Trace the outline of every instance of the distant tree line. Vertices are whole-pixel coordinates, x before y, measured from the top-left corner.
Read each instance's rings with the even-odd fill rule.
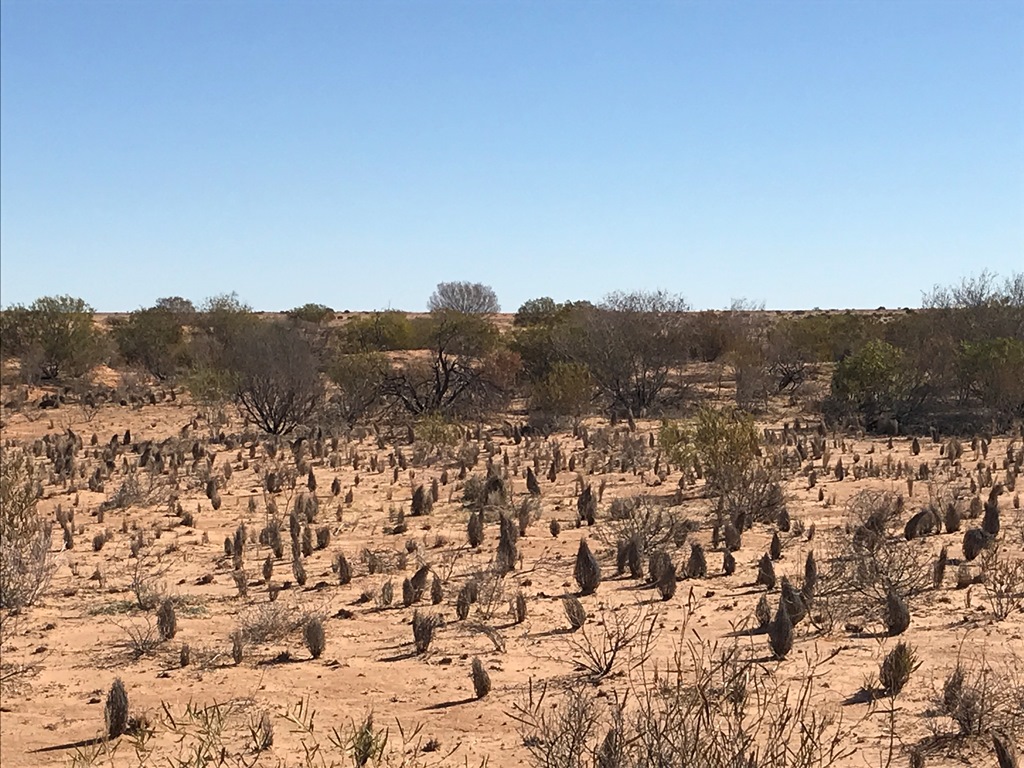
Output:
[[[884,313],[810,311],[775,315],[740,301],[727,310],[691,312],[681,296],[662,291],[610,294],[598,303],[531,299],[517,309],[510,329],[501,333],[492,316],[501,309],[493,289],[480,283],[442,282],[428,300],[428,314],[416,316],[393,310],[339,316],[327,305],[307,304],[267,320],[233,294],[217,295],[197,304],[171,296],[100,325],[86,302],[71,296],[42,297],[28,306],[11,306],[0,312],[0,356],[16,361],[22,382],[68,385],[102,363],[143,372],[157,380],[183,386],[200,400],[232,400],[249,420],[268,433],[283,434],[325,418],[351,425],[389,414],[406,418],[484,419],[514,409],[524,412],[533,428],[546,432],[599,412],[624,420],[670,414],[694,403],[696,393],[687,373],[713,363],[733,376],[737,407],[750,414],[764,409],[772,397],[795,395],[821,371],[832,376],[819,408],[828,421],[877,431],[969,431],[982,426],[1004,426],[1024,417],[1024,274],[1001,280],[986,272],[950,287],[936,287],[924,295],[921,309]]]

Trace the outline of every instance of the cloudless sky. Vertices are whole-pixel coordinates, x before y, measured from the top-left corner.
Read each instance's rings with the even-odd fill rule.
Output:
[[[721,308],[740,296],[776,308],[918,306],[922,290],[982,271],[1024,271],[1024,0],[747,2],[451,1],[167,0],[162,2],[5,0],[0,3],[0,304],[27,303],[42,295],[72,293],[102,311],[127,311],[175,294],[196,300],[232,291],[259,310],[281,310],[314,301],[336,309],[421,309],[439,280],[489,283],[508,312],[529,298],[596,299],[613,290],[668,289],[698,308]]]

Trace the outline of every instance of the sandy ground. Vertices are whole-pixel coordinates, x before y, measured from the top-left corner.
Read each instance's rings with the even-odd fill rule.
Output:
[[[675,497],[678,471],[657,485],[652,472],[611,471],[569,433],[554,437],[566,457],[574,456],[594,488],[606,484],[595,527],[575,528],[577,472],[564,470],[553,484],[545,478],[551,443],[538,439],[516,443],[497,425],[483,430],[479,463],[469,473],[484,474],[489,444],[499,469],[506,455],[513,497],[524,498],[526,467],[540,456],[540,517],[518,542],[522,560],[491,607],[478,601],[466,622],[456,619],[455,598],[460,586],[493,562],[499,525],[488,520],[485,544],[476,551],[466,546],[466,511],[453,455],[424,459],[412,445],[400,446],[410,465],[396,475],[389,463],[393,443],[381,449],[372,434],[340,442],[336,459],[312,459],[320,510],[315,524],[330,526],[331,544],[306,558],[307,586],[282,589],[273,604],[260,570],[269,548],[250,538],[243,555],[249,596],[239,597],[223,542],[243,522],[254,536],[268,519],[260,473],[274,464],[263,445],[210,443],[211,435],[239,433],[243,426],[230,408],[224,425],[197,418],[200,409],[182,399],[134,407],[35,409],[3,413],[3,441],[27,445],[47,434],[77,433],[86,445],[78,455],[88,474],[102,461],[94,456],[115,436],[131,430],[132,445],[122,447],[102,493],[47,482],[39,511],[53,518],[58,508],[74,511],[74,548],[54,552],[56,567],[50,589],[37,605],[4,622],[0,760],[5,768],[65,764],[95,753],[95,764],[138,765],[133,744],[123,737],[117,747],[89,743],[103,732],[104,699],[115,677],[123,678],[133,711],[157,727],[142,759],[159,765],[181,748],[166,727],[164,707],[180,721],[187,705],[221,704],[225,757],[250,764],[301,764],[302,742],[328,744],[332,726],[344,731],[372,711],[376,728],[390,727],[391,746],[431,745],[423,761],[500,767],[531,764],[514,712],[531,687],[549,681],[551,695],[583,677],[576,663],[578,634],[569,633],[560,597],[578,592],[571,573],[579,540],[584,536],[600,559],[605,579],[595,594],[582,598],[592,636],[599,636],[600,621],[642,610],[659,630],[649,666],[667,664],[678,646],[738,642],[743,657],[758,660],[753,673],[797,684],[812,670],[815,710],[842,716],[853,753],[842,765],[885,765],[887,718],[881,704],[850,703],[896,640],[878,636],[879,627],[817,629],[799,624],[795,649],[784,662],[771,660],[765,636],[735,631],[749,624],[762,589],[754,586],[758,560],[768,547],[772,529],[758,524],[745,535],[734,576],[721,575],[722,552],[711,549],[710,509],[698,482],[670,510],[701,525],[688,539],[702,542],[708,551],[709,577],[680,581],[675,597],[665,603],[638,581],[615,575],[615,550],[606,543],[610,500],[642,493],[655,499]],[[900,638],[915,644],[924,663],[898,698],[894,765],[907,764],[905,748],[955,728],[935,711],[934,700],[959,654],[982,655],[1006,677],[1024,657],[1024,613],[996,621],[982,585],[957,590],[953,565],[942,587],[915,600],[911,628]],[[786,534],[778,572],[800,581],[807,551],[823,556],[832,532],[846,523],[846,500],[866,488],[908,493],[905,479],[837,477],[820,469],[816,488],[801,473],[785,480],[788,511],[803,524],[803,535]],[[204,444],[213,456],[222,504],[214,510],[189,456],[176,479],[139,470],[146,501],[97,514],[139,460],[138,445],[169,438]],[[924,462],[964,487],[981,458],[968,449],[954,468],[931,440],[921,440],[921,456],[911,456],[911,440],[837,436],[831,463]],[[241,664],[231,660],[231,633],[273,607],[294,620],[312,612],[324,617],[326,651],[312,660],[298,629],[272,641],[246,643]],[[423,562],[445,581],[445,600],[434,608],[426,598],[414,608],[437,611],[445,619],[427,653],[417,656],[412,646],[412,607],[402,607],[401,584]],[[130,637],[155,625],[154,613],[138,609],[132,587],[136,572],[178,602],[176,636],[137,656]],[[986,744],[932,739],[927,765],[995,764]],[[429,516],[407,518],[408,532],[392,535],[393,510],[408,509],[414,486],[439,479],[446,468],[450,476]],[[285,556],[274,564],[273,583],[292,582],[286,513],[307,487],[305,474],[274,498],[285,520]],[[1009,492],[1001,497],[1005,555],[1021,558],[1022,520]],[[274,745],[260,755],[252,753],[248,724],[266,709],[275,725]],[[494,686],[488,697],[475,700],[469,671],[473,656],[482,659]],[[943,534],[910,543],[935,554],[944,544],[959,559],[962,534]],[[618,670],[592,686],[605,702],[628,687],[627,675]],[[305,735],[287,718],[303,700],[316,712],[315,731]],[[352,583],[341,587],[330,563],[340,550],[353,567]],[[928,502],[929,484],[919,481],[907,500],[905,518]],[[529,609],[523,624],[513,624],[508,601],[521,588]],[[370,574],[362,552],[369,548],[389,563],[389,572]],[[394,583],[395,603],[382,610],[374,598],[388,579]],[[1001,436],[990,445],[988,460],[1001,464],[1009,439]],[[195,517],[193,528],[182,525],[171,496]],[[140,557],[131,557],[131,540],[141,530],[144,542]],[[109,528],[113,536],[95,552],[93,536]],[[690,550],[687,542],[672,557],[681,566]],[[190,665],[180,666],[181,646],[191,647]],[[292,462],[287,445],[277,456],[282,468]],[[637,433],[645,438],[658,424],[640,423]],[[552,519],[562,524],[557,539],[548,531]],[[591,434],[608,424],[592,421]]]

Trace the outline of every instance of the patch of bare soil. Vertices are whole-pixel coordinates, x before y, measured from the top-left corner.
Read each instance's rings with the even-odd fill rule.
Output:
[[[951,442],[830,434],[770,422],[765,450],[779,455],[789,526],[756,522],[743,535],[730,576],[704,480],[669,464],[659,449],[655,421],[628,427],[591,419],[577,435],[524,436],[499,424],[471,427],[447,445],[410,442],[404,429],[272,442],[248,433],[232,410],[199,409],[181,396],[176,401],[4,412],[3,442],[29,450],[43,489],[37,509],[54,522],[52,583],[39,602],[3,620],[0,760],[5,768],[68,764],[125,765],[190,764],[301,765],[316,744],[312,764],[360,764],[386,732],[393,764],[554,765],[592,764],[578,747],[553,744],[557,716],[596,718],[586,748],[615,754],[614,715],[621,708],[627,732],[632,714],[671,701],[673,686],[711,696],[729,679],[736,711],[713,722],[740,725],[765,718],[753,735],[767,749],[778,736],[765,713],[783,702],[822,725],[821,739],[836,737],[835,765],[905,765],[911,749],[920,750],[929,766],[994,764],[987,719],[970,739],[951,715],[947,679],[960,661],[971,682],[984,681],[979,713],[1000,728],[1023,733],[1024,573],[1020,568],[1024,531],[1014,480],[1023,443],[1002,435],[951,457]],[[792,650],[777,660],[755,614],[763,595],[775,620],[781,591],[757,584],[759,565],[779,536],[774,572],[801,589],[810,552],[819,568],[819,591],[794,629]],[[650,551],[644,553],[639,579],[617,569],[617,544],[628,529],[625,500],[637,497],[661,521],[637,523],[671,559],[678,577],[668,600],[648,579]],[[870,493],[875,507],[901,496],[900,507],[879,529],[878,559],[845,566]],[[898,695],[888,697],[878,679],[881,661],[901,640],[913,645],[919,663]],[[884,596],[871,566],[909,592],[910,627],[897,637],[887,635]],[[102,740],[107,693],[118,677],[127,691],[133,729],[112,741]],[[964,531],[980,526],[994,484],[1002,529],[970,563],[963,556]],[[489,473],[503,482],[484,498],[482,544],[469,546],[467,486],[473,495]],[[602,582],[585,596],[574,577],[581,540],[598,558]],[[506,511],[517,534],[508,572],[501,574],[499,514]],[[905,540],[909,518],[929,506],[940,513],[933,532]],[[174,605],[175,632],[161,640],[157,610],[166,599]],[[436,618],[429,644],[413,642],[416,614]],[[588,618],[580,630],[570,628],[566,598],[578,598]],[[320,621],[325,645],[316,659],[305,641],[309,624]],[[579,499],[587,486],[596,501],[596,522],[581,522]],[[491,687],[480,699],[471,672],[478,658]],[[958,531],[945,533],[945,513],[951,503],[963,517]],[[437,491],[429,512],[413,515],[413,497],[422,486],[417,505]],[[690,562],[696,543],[704,551],[706,574]],[[933,583],[936,559],[946,549],[946,571]],[[760,765],[806,765],[793,755]],[[695,683],[694,669],[706,669],[715,682]],[[527,469],[535,473],[540,495],[527,490]],[[712,722],[697,706],[690,727]],[[339,555],[352,572],[349,581],[339,575]],[[281,550],[273,553],[275,522],[280,525]]]

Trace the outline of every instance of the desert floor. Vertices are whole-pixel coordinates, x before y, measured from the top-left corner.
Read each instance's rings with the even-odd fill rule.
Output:
[[[55,570],[49,590],[36,605],[5,621],[2,642],[3,673],[0,760],[5,768],[66,764],[161,765],[196,743],[196,726],[184,717],[187,705],[220,705],[216,750],[231,764],[303,764],[303,744],[320,743],[327,762],[352,763],[329,746],[332,727],[345,734],[372,711],[375,728],[389,728],[390,747],[410,756],[418,743],[422,764],[522,766],[531,758],[515,715],[531,689],[547,684],[551,703],[573,683],[592,687],[606,703],[630,687],[629,653],[612,673],[593,683],[579,667],[581,632],[569,632],[561,597],[578,593],[572,570],[580,539],[585,537],[601,563],[604,580],[594,595],[580,598],[590,617],[584,631],[599,639],[604,625],[650,619],[656,631],[647,670],[670,668],[675,652],[735,644],[755,675],[796,686],[809,675],[815,710],[841,718],[850,754],[841,765],[885,765],[889,741],[886,702],[869,703],[856,697],[897,639],[884,636],[881,625],[820,629],[801,622],[793,652],[783,661],[772,660],[765,634],[747,632],[763,589],[754,585],[758,561],[768,548],[773,528],[758,524],[745,534],[733,576],[722,576],[722,551],[711,545],[711,502],[699,481],[677,493],[679,471],[658,480],[651,468],[657,449],[646,448],[658,422],[640,422],[635,429],[589,419],[590,448],[569,433],[515,440],[501,422],[482,426],[478,461],[467,473],[484,476],[489,456],[497,472],[507,471],[514,502],[527,497],[525,473],[536,457],[541,491],[538,517],[519,540],[520,565],[500,583],[487,574],[495,556],[499,525],[488,517],[482,547],[469,549],[458,456],[467,441],[445,448],[408,443],[404,429],[380,442],[372,432],[355,433],[311,459],[319,508],[314,527],[330,526],[330,544],[305,558],[306,586],[293,584],[286,515],[308,490],[305,472],[288,488],[288,468],[296,466],[287,442],[270,458],[264,441],[240,440],[244,427],[233,407],[208,408],[159,396],[155,405],[7,409],[3,415],[3,442],[30,447],[44,436],[80,436],[79,475],[70,483],[52,482],[52,465],[43,455],[34,459],[45,485],[38,509],[47,517],[73,512],[74,548],[63,548],[60,526],[53,527]],[[1005,679],[1024,672],[1024,612],[996,621],[984,585],[955,586],[963,531],[908,542],[928,561],[946,544],[952,561],[942,586],[914,600],[910,629],[899,638],[914,644],[923,662],[897,700],[893,765],[906,764],[908,747],[927,745],[927,765],[995,764],[987,742],[937,738],[956,729],[934,706],[958,657],[989,664]],[[995,436],[984,459],[968,447],[955,466],[939,453],[944,445],[922,438],[920,456],[911,455],[911,439],[828,434],[832,465],[930,464],[934,482],[918,481],[912,491],[892,473],[839,480],[818,463],[816,487],[799,471],[786,475],[784,485],[794,530],[782,536],[784,552],[776,570],[799,584],[808,550],[822,563],[833,533],[847,525],[847,500],[863,490],[893,491],[906,497],[906,518],[926,504],[937,486],[960,488],[965,501],[979,461],[1001,467],[1011,438]],[[694,540],[707,549],[708,577],[680,580],[674,598],[663,602],[643,581],[617,575],[608,510],[612,499],[639,494],[700,526],[671,555],[681,571]],[[105,694],[118,676],[128,691],[131,711],[154,728],[141,756],[135,739],[102,744]],[[177,634],[167,642],[153,643],[156,613],[139,609],[133,583],[169,595],[177,606]],[[274,563],[271,581],[282,589],[273,603],[261,572],[269,548],[258,541],[272,499],[285,523],[286,554]],[[443,603],[402,607],[402,583],[424,563],[445,583]],[[188,459],[175,473],[136,469],[144,443],[179,442]],[[1009,492],[1001,497],[1003,555],[1022,557],[1022,517]],[[406,532],[390,534],[399,508],[408,513],[413,489],[439,480],[439,499],[428,516],[406,517]],[[579,477],[603,491],[596,526],[575,526]],[[224,542],[242,523],[248,532],[243,557],[248,596],[240,597]],[[426,654],[414,651],[411,620],[416,610],[437,612],[444,618]],[[323,617],[327,650],[315,661],[305,647],[300,621],[311,614]],[[232,632],[258,624],[282,629],[270,640],[246,639],[241,663],[232,660]],[[114,436],[120,447],[102,491],[89,491],[86,481]],[[255,754],[248,726],[267,711],[274,725],[274,746]],[[455,614],[460,586],[476,578],[482,595],[463,622]],[[484,699],[475,699],[469,666],[475,656],[484,663],[494,687]],[[646,449],[641,472],[615,465],[625,438]],[[127,506],[101,510],[131,473],[139,479],[139,492]],[[315,714],[313,734],[303,733],[289,717],[303,701]],[[553,442],[576,465],[547,480]],[[344,552],[353,569],[352,581],[341,587],[331,564],[336,552]],[[520,589],[528,599],[526,621],[514,624],[508,603]],[[276,466],[287,482],[280,494],[266,494],[262,476]],[[207,476],[217,477],[221,504],[215,511],[204,490]],[[380,588],[390,580],[395,591],[392,606],[380,607]],[[109,529],[111,537],[95,552],[92,539]],[[209,455],[194,461],[191,446],[198,441]],[[762,424],[777,430],[786,414],[779,413]],[[366,552],[385,570],[370,574]],[[179,663],[183,643],[190,647],[189,665]],[[391,467],[398,446],[407,467]],[[181,510],[195,514],[192,527],[182,524]],[[130,548],[141,532],[142,546],[135,558]],[[168,729],[168,712],[176,718],[178,733]]]

